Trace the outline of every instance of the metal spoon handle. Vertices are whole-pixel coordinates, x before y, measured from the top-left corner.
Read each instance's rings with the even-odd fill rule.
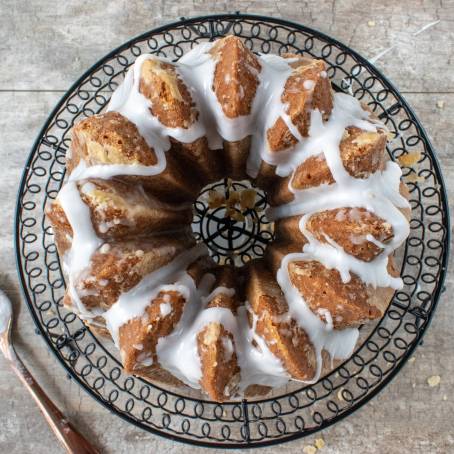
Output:
[[[98,454],[100,453],[72,426],[60,411],[45,393],[17,355],[14,352],[11,359],[11,365],[14,371],[28,390],[39,407],[45,418],[59,440],[69,453],[74,454]]]

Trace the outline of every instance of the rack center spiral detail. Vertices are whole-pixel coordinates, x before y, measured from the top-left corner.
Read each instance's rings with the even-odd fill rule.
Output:
[[[227,178],[203,188],[194,206],[194,217],[192,226],[196,239],[205,243],[215,261],[222,264],[233,264],[237,266],[247,263],[251,259],[263,256],[266,247],[273,239],[273,223],[268,221],[266,214],[267,203],[265,193],[259,189],[253,187],[249,181],[233,181]]]

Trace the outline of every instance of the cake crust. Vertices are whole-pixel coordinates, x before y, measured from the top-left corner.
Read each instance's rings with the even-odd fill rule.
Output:
[[[289,374],[295,379],[309,381],[314,377],[316,368],[315,352],[312,344],[304,330],[293,319],[280,321],[281,317],[288,312],[288,305],[280,288],[274,280],[272,274],[259,262],[253,262],[249,268],[249,283],[247,291],[247,298],[253,312],[257,318],[255,328],[256,332],[264,339],[268,347],[282,362]],[[249,323],[253,326],[253,318],[251,314]]]

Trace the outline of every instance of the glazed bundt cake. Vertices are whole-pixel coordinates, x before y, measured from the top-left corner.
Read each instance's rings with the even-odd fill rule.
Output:
[[[140,55],[114,94],[105,112],[75,123],[66,165],[69,178],[47,210],[67,280],[65,303],[94,329],[113,338],[126,372],[173,385],[202,389],[212,400],[223,401],[244,395],[261,393],[292,380],[314,382],[338,360],[349,358],[354,349],[360,325],[382,317],[395,290],[403,287],[393,256],[409,234],[410,204],[399,166],[386,158],[387,133],[384,126],[352,96],[332,92],[324,62],[299,55],[254,55],[239,38],[229,36],[214,42],[197,45],[176,63],[151,55]],[[247,179],[266,192],[270,206],[266,215],[274,224],[274,238],[263,255],[240,267],[213,262],[205,243],[197,242],[191,229],[192,205],[203,187],[225,177],[238,180]]]

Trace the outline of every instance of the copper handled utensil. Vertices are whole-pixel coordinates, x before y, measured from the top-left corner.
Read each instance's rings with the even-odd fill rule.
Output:
[[[30,393],[40,409],[49,425],[59,440],[66,449],[68,453],[75,454],[97,454],[98,452],[67,420],[61,412],[49,398],[35,380],[16,353],[14,349],[11,336],[12,316],[12,307],[11,302],[4,292],[0,289],[0,348],[13,370]]]

